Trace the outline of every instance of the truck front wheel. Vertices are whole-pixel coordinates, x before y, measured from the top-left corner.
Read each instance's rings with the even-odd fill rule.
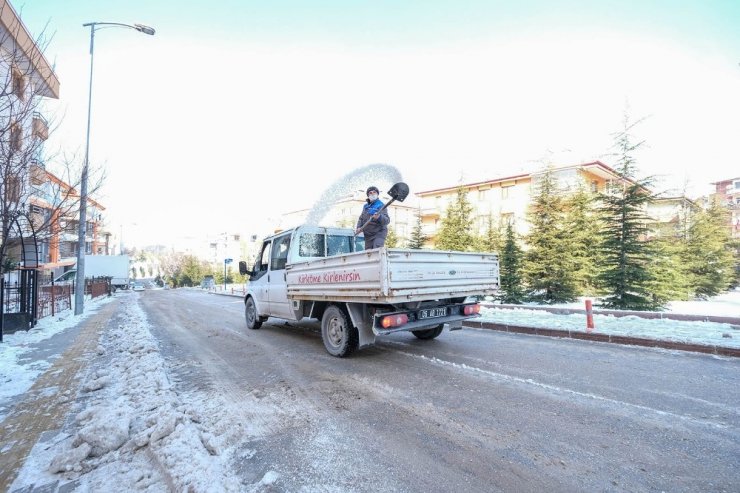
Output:
[[[247,328],[251,330],[256,330],[260,328],[262,324],[262,320],[258,317],[255,303],[251,295],[247,300],[245,304],[245,316]]]
[[[335,305],[331,305],[325,311],[321,320],[321,331],[323,343],[328,352],[334,356],[341,357],[345,357],[358,347],[358,333],[356,328],[352,325],[348,316],[342,309]]]
[[[443,323],[438,326],[430,329],[411,331],[418,338],[424,340],[433,339],[437,337],[442,333],[444,327]]]

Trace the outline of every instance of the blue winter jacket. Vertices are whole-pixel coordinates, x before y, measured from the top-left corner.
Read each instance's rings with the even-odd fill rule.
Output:
[[[385,237],[387,234],[387,226],[390,222],[390,218],[386,209],[382,211],[379,218],[371,220],[369,224],[365,227],[363,231],[366,237]],[[372,216],[383,208],[384,204],[379,198],[372,202],[373,203],[368,202],[364,204],[362,212],[358,220],[357,227],[358,229],[369,220]]]

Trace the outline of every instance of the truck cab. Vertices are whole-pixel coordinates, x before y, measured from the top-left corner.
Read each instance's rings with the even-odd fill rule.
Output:
[[[250,275],[249,290],[253,297],[257,312],[265,320],[267,316],[294,319],[294,313],[287,295],[286,277],[286,266],[335,255],[350,253],[364,250],[364,237],[353,235],[352,229],[342,228],[331,228],[315,226],[303,226],[276,233],[264,239],[259,253],[254,264],[252,271],[244,271]],[[244,270],[240,264],[240,272]]]

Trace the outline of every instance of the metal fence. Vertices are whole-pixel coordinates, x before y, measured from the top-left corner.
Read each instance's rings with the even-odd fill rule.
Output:
[[[68,284],[56,285],[53,284],[49,285],[44,285],[40,287],[38,303],[38,319],[50,316],[54,316],[61,311],[73,308],[72,300],[74,291],[72,284]]]
[[[22,269],[8,273],[7,279],[0,275],[0,330],[9,333],[15,330],[27,330],[33,327],[39,319],[50,316],[54,316],[58,313],[73,308],[73,296],[75,292],[75,286],[74,282],[56,284],[47,276],[44,280],[35,269]],[[112,294],[111,278],[90,278],[85,281],[85,294],[93,298]],[[3,335],[0,331],[0,342]]]

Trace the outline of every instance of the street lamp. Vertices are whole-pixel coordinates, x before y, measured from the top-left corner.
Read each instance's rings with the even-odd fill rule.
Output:
[[[83,27],[90,27],[90,53],[91,59],[90,70],[87,126],[85,158],[81,180],[80,191],[80,209],[79,218],[77,264],[75,294],[75,315],[82,314],[84,307],[85,276],[84,267],[86,244],[86,220],[87,198],[87,182],[88,178],[91,108],[94,53],[94,36],[96,30],[106,27],[123,27],[133,29],[148,35],[155,35],[155,29],[141,24],[129,24],[109,22],[92,22],[83,24]]]

